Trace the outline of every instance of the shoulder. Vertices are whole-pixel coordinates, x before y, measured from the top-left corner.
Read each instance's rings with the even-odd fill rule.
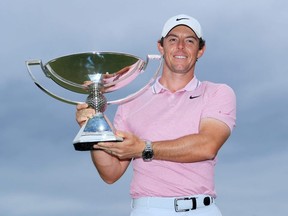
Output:
[[[214,96],[218,94],[223,95],[221,94],[230,95],[234,97],[235,97],[235,93],[233,89],[228,85],[223,83],[216,83],[208,81],[203,81],[199,87],[199,89],[201,92],[203,94],[207,96]]]

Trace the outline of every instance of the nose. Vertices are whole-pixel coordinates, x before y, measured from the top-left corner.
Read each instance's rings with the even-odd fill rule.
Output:
[[[184,40],[179,40],[177,45],[178,49],[183,49],[185,46]]]

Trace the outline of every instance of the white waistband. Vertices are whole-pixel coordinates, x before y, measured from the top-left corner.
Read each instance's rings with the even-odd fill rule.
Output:
[[[198,208],[207,206],[211,205],[214,201],[214,198],[208,195],[195,195],[197,196],[179,197],[146,197],[134,199],[132,201],[132,206],[133,208],[142,207],[160,208],[171,209],[175,209],[176,212],[186,211],[193,210]]]

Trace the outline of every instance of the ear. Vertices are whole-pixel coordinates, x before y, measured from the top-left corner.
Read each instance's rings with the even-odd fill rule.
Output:
[[[157,46],[159,51],[161,54],[162,55],[164,55],[164,49],[160,42],[157,42]]]
[[[206,45],[204,45],[201,50],[198,51],[197,58],[198,60],[201,56],[202,58],[202,56],[204,53],[206,49]]]

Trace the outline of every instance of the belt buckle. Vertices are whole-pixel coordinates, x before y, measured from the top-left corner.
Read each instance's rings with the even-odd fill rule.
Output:
[[[196,209],[197,205],[196,207],[196,198],[194,197],[185,197],[183,198],[175,198],[174,201],[174,206],[175,212],[184,212]],[[191,200],[191,208],[181,209],[178,208],[178,201],[180,201],[181,200]]]

